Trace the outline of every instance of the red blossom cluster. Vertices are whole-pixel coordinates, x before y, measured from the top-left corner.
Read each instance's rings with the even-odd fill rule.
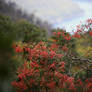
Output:
[[[68,50],[68,48],[65,44],[62,48],[63,51],[67,52]]]
[[[90,30],[89,35],[92,36],[92,31],[91,32]]]
[[[71,38],[70,34],[67,33],[63,31],[61,32],[53,32],[54,36],[58,37],[62,36],[60,37],[63,37],[63,39],[68,40],[68,41],[72,39]]]
[[[18,68],[17,75],[17,79],[11,83],[16,88],[18,92],[39,92],[42,90],[40,89],[49,90],[57,88],[62,90],[60,91],[63,92],[92,92],[92,78],[88,79],[87,78],[84,82],[80,79],[77,79],[77,80],[73,77],[71,77],[66,74],[65,73],[65,62],[63,60],[64,55],[60,53],[60,47],[63,52],[67,52],[69,49],[67,43],[73,39],[71,38],[81,38],[81,33],[83,29],[78,26],[77,32],[76,32],[72,35],[63,31],[61,32],[55,32],[53,33],[56,38],[55,41],[59,42],[58,41],[60,37],[60,41],[65,41],[61,48],[59,44],[57,46],[56,42],[52,44],[49,46],[47,46],[47,44],[43,42],[39,42],[38,44],[31,48],[32,47],[24,46],[22,47],[18,46],[14,47],[16,52],[18,53],[22,53],[22,54],[25,58],[26,61],[25,62],[23,66]],[[86,22],[91,23],[92,23],[92,20],[89,20]],[[91,32],[90,30],[89,35],[92,36],[92,31]],[[87,26],[86,28],[88,28]]]
[[[18,53],[24,52],[23,51],[23,50],[20,46],[16,46],[18,47],[14,47],[17,49],[14,50]]]
[[[81,25],[81,24],[77,26],[77,29],[74,33],[73,37],[81,38],[81,34],[83,33],[87,33],[87,30],[89,32],[89,36],[92,36],[92,19],[87,19],[89,20],[86,20],[84,24]]]
[[[81,38],[81,36],[78,32],[74,32],[76,33],[71,37],[80,38]]]
[[[18,72],[17,79],[19,81],[16,81],[12,82],[12,85],[16,87],[21,92],[22,90],[22,92],[26,90],[32,90],[34,86],[45,87],[49,88],[53,88],[56,87],[56,81],[58,80],[55,80],[59,77],[55,77],[56,72],[61,74],[61,76],[63,71],[64,73],[64,64],[66,64],[62,61],[61,60],[63,56],[62,54],[58,53],[57,54],[57,50],[55,50],[51,47],[55,46],[55,47],[58,45],[53,44],[55,45],[50,45],[52,46],[48,48],[49,47],[46,47],[44,42],[41,42],[34,47],[35,48],[24,47],[20,48],[19,46],[15,48],[15,51],[19,53],[21,52],[23,53],[27,52],[26,59],[26,61],[24,65],[23,64],[23,68],[19,68],[17,74]],[[58,57],[58,61],[57,59]]]
[[[47,47],[44,42],[41,42],[37,44],[34,48],[24,47],[20,48],[19,46],[15,48],[15,51],[20,53],[20,52],[24,53],[27,52],[26,59],[26,60],[23,66],[18,68],[17,74],[17,78],[16,80],[12,82],[12,85],[16,88],[18,92],[34,92],[34,88],[35,90],[35,92],[38,92],[38,90],[40,91],[43,87],[44,89],[47,88],[49,90],[53,89],[58,87],[59,88],[62,90],[67,90],[67,92],[69,91],[74,92],[81,92],[77,90],[79,90],[79,88],[84,91],[80,91],[83,92],[92,92],[92,79],[89,79],[85,81],[85,83],[80,80],[75,81],[75,79],[74,78],[69,76],[64,73],[65,66],[65,62],[63,60],[62,62],[63,55],[58,53],[58,50],[53,50],[53,46],[57,47],[57,45],[51,45],[51,47]],[[66,50],[66,49],[64,46],[63,48]],[[86,86],[86,90],[85,88]],[[27,61],[28,60],[30,61]]]

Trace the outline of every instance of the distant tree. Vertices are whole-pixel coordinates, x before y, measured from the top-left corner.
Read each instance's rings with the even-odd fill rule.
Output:
[[[43,40],[47,39],[46,38],[46,31],[45,30],[38,27],[25,20],[21,20],[17,22],[16,23],[15,25],[16,31],[18,34],[17,35],[17,39],[19,37],[20,38],[21,37],[23,42],[37,42]]]
[[[7,15],[5,16],[10,16],[13,21],[18,21],[23,19],[28,21],[32,24],[42,29],[46,30],[49,36],[51,35],[51,33],[52,25],[46,21],[42,21],[41,19],[34,15],[36,14],[33,12],[32,11],[29,15],[26,11],[24,11],[18,7],[19,6],[15,3],[10,1],[6,2],[6,0],[0,0],[0,14]]]

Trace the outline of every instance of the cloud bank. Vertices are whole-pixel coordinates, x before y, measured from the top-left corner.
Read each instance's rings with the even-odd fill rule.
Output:
[[[60,23],[64,21],[70,20],[74,18],[79,17],[82,15],[83,15],[84,11],[79,7],[77,3],[72,0],[10,0],[14,2],[15,2],[21,7],[26,10],[30,13],[35,12],[35,15],[43,20],[49,21],[50,22],[54,24]]]

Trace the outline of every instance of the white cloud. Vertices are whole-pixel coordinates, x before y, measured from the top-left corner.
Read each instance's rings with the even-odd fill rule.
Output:
[[[66,21],[60,24],[61,23],[56,24],[55,27],[62,27],[60,28],[65,27],[68,32],[70,32],[74,29],[76,29],[76,25],[79,25],[81,20],[83,22],[86,20],[90,18],[92,18],[92,2],[78,2],[79,5],[81,9],[83,9],[85,12],[84,16],[82,16],[72,20]]]
[[[10,1],[15,1],[19,6],[26,10],[30,13],[35,11],[35,14],[39,17],[44,20],[46,20],[55,24],[56,23],[60,23],[66,20],[70,20],[69,19],[75,18],[83,14],[83,9],[82,11],[76,2],[73,2],[73,0],[12,0]]]

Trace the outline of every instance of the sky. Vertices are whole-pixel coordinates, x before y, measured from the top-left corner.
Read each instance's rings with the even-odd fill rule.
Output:
[[[92,18],[92,0],[8,0],[11,1],[16,2],[16,4],[18,4],[21,8],[29,13],[33,13],[38,17],[42,19],[43,21],[47,21],[51,23],[52,23],[55,28],[59,27],[60,28],[64,28],[69,32],[71,32],[72,29],[75,28],[76,25],[80,24],[80,21],[84,21],[89,18]]]

